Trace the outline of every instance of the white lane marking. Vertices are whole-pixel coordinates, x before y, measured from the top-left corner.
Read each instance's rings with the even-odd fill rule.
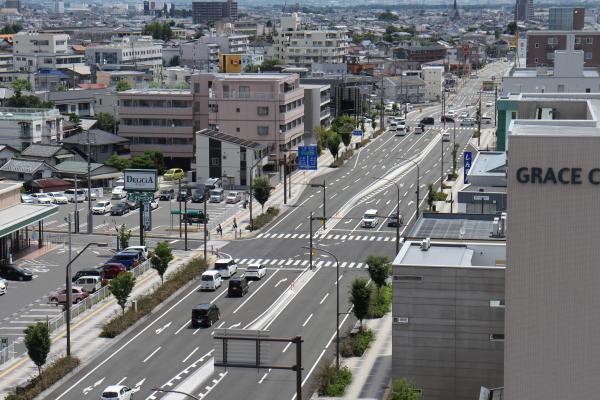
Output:
[[[182,330],[189,325],[189,323],[187,320],[174,334],[176,335]]]
[[[277,283],[276,283],[274,287],[276,288],[277,287],[282,283],[287,281],[289,279],[285,278],[280,279]]]
[[[127,377],[123,377],[121,380],[116,383],[116,385],[119,385],[126,380]]]
[[[172,321],[169,322],[162,327],[155,330],[155,333],[158,334],[162,333],[162,331],[163,331],[169,327],[172,323]]]
[[[282,351],[282,353],[285,353],[292,344],[292,342],[288,342],[287,344]]]
[[[199,349],[199,348],[200,347],[196,347],[184,360],[181,361],[184,363]]]
[[[326,293],[323,297],[319,303],[319,305],[322,305],[324,301],[328,298],[329,294],[330,293]]]
[[[141,362],[145,363],[147,361],[163,347],[160,346],[156,349]]]
[[[263,287],[281,270],[277,269],[262,283],[260,287],[255,290],[233,311],[233,314],[236,314],[245,304],[263,288]]]
[[[304,327],[305,327],[313,316],[313,313],[311,313],[301,326]]]
[[[230,329],[233,329],[238,327],[242,324],[241,323],[237,323],[232,325],[228,328]]]

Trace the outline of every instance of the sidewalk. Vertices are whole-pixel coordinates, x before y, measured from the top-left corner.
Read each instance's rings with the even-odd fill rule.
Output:
[[[78,357],[82,363],[79,369],[88,364],[97,356],[108,347],[114,344],[118,339],[99,338],[103,323],[122,311],[112,295],[88,311],[73,319],[71,325],[71,346],[72,354]],[[0,398],[4,398],[7,393],[18,385],[24,383],[37,374],[37,367],[32,363],[27,355],[23,354],[4,364],[0,365]],[[155,270],[151,269],[138,278],[130,299],[134,299],[140,295],[147,293],[160,283],[160,278]],[[52,345],[47,364],[66,354],[65,326],[52,333]],[[195,256],[202,256],[202,250],[191,252],[174,251],[175,260],[170,266],[167,272],[167,276],[181,267]],[[158,306],[154,313],[162,307]],[[125,332],[119,336],[125,336]]]

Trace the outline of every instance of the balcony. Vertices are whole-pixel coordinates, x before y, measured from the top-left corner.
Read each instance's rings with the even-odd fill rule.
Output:
[[[330,115],[330,111],[329,109],[325,109],[320,112],[320,115],[321,119],[325,118],[330,117],[331,113]]]
[[[213,92],[209,96],[210,99],[215,99],[219,100],[224,99],[255,100],[274,100],[275,98],[272,92],[258,92],[242,93],[231,91],[227,92],[224,92],[222,97]]]

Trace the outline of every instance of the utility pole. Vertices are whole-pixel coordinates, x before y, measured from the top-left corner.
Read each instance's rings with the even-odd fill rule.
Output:
[[[479,103],[477,115],[478,123],[478,151],[480,146],[481,132],[481,116],[482,112],[481,107],[481,102],[482,92],[480,88],[479,95]]]
[[[446,98],[445,95],[445,91],[443,91],[442,98],[442,115],[443,129],[445,129],[445,121],[446,123],[445,117],[446,113],[445,108],[445,102]]]
[[[494,106],[494,125],[496,128],[497,124],[497,97],[498,99],[497,92],[498,92],[497,85],[495,85],[495,89]]]
[[[311,210],[310,214],[309,225],[309,267],[311,271],[313,268],[313,228],[312,224],[313,220],[313,213]]]
[[[184,250],[187,251],[188,251],[188,223],[189,221],[187,213],[187,201],[185,201],[184,204],[185,212],[184,210],[185,214],[184,225],[185,223],[184,230],[185,233],[184,238]]]
[[[385,121],[384,94],[384,85],[383,74],[381,75],[380,96],[380,128],[382,131],[385,130]]]
[[[88,201],[88,206],[87,229],[87,233],[92,235],[93,225],[92,205],[91,202],[92,198],[91,191],[91,150],[90,133],[88,128],[87,133],[87,171]]]
[[[207,259],[207,238],[208,234],[207,229],[207,222],[208,218],[207,211],[207,195],[206,190],[203,197],[203,206],[204,218],[203,222],[204,236],[204,256],[205,262]]]
[[[73,196],[74,202],[74,221],[75,225],[74,229],[74,233],[79,233],[79,222],[78,201],[78,197],[79,199],[78,190],[78,181],[77,174],[74,175],[75,179],[75,186],[74,184],[75,189],[74,198]]]
[[[443,186],[444,176],[444,162],[443,158],[444,154],[444,138],[442,133],[441,142],[441,158],[440,163],[441,167],[440,184],[440,188],[444,187]]]
[[[69,213],[67,217],[68,229],[68,262],[66,270],[66,308],[65,313],[67,321],[70,321],[71,295],[72,288],[71,287],[71,274],[72,252],[72,240],[71,233],[72,223],[71,214]],[[70,324],[66,324],[66,331],[67,349],[66,347],[67,356],[71,356],[70,335]],[[117,242],[118,244],[118,237]]]
[[[287,168],[287,159],[286,152],[284,152],[283,157],[284,164],[283,167],[283,174],[284,194],[284,205],[287,204],[287,178],[286,174]]]
[[[181,214],[182,210],[181,197],[180,198],[181,190],[181,177],[178,181],[178,190],[176,199],[178,200],[179,208],[179,237],[182,238],[182,226],[181,228],[182,218]]]
[[[144,244],[144,202],[140,200],[139,203],[140,226],[140,237],[139,241],[141,246],[145,245]]]

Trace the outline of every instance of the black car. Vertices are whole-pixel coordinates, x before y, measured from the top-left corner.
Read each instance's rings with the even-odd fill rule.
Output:
[[[220,319],[220,313],[219,309],[216,305],[209,303],[203,303],[199,304],[193,308],[191,318],[191,327],[198,327],[203,326],[210,327],[214,323]]]
[[[170,201],[175,195],[175,190],[172,188],[168,189],[164,189],[160,190],[159,199],[159,200],[164,201]]]
[[[242,276],[237,277],[231,277],[229,281],[228,292],[228,297],[242,297],[248,293],[249,286],[246,278]]]
[[[100,270],[95,268],[90,268],[86,269],[83,269],[77,272],[76,273],[72,278],[72,282],[74,282],[81,277],[86,276],[96,276],[102,279],[102,274]]]
[[[186,202],[189,198],[190,196],[187,190],[188,189],[182,189],[177,195],[177,199],[175,199],[179,202]]]
[[[395,214],[391,214],[388,218],[388,221],[387,226],[389,227],[393,227],[402,226],[403,221],[403,217],[404,216],[400,215],[400,220],[398,224],[398,216],[394,213]]]
[[[440,117],[440,120],[442,123],[445,122],[451,123],[455,122],[454,118],[449,116],[445,116],[447,115]]]
[[[110,215],[112,216],[119,215],[123,215],[130,212],[130,207],[125,203],[120,202],[116,204],[112,207]]]
[[[204,202],[206,195],[206,190],[203,184],[201,187],[192,189],[191,201],[194,203]]]
[[[33,274],[30,270],[19,267],[13,264],[8,265],[0,265],[0,277],[9,280],[20,280],[18,281],[33,280]]]
[[[420,122],[421,124],[426,125],[434,125],[435,123],[434,118],[432,117],[424,117]]]

